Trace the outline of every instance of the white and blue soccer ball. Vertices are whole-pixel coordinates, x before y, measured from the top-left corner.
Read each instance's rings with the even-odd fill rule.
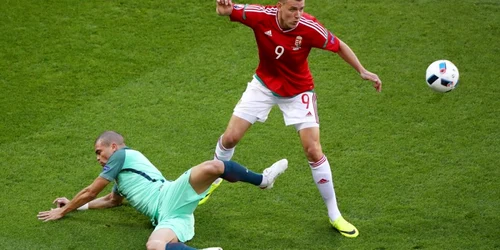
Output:
[[[459,80],[459,72],[457,67],[451,62],[447,60],[437,60],[429,65],[426,71],[426,81],[429,87],[434,90],[438,92],[449,92],[453,90],[458,84]]]

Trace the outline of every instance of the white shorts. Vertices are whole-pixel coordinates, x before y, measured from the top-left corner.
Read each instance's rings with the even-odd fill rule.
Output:
[[[287,98],[276,96],[266,87],[254,78],[248,83],[247,87],[240,100],[234,109],[233,115],[241,118],[253,124],[257,121],[261,122],[265,122],[273,106],[278,105],[283,114],[285,123],[286,126],[293,125],[296,127],[297,131],[309,127],[319,127],[319,118],[317,112],[317,98],[315,92],[304,92],[296,96]]]

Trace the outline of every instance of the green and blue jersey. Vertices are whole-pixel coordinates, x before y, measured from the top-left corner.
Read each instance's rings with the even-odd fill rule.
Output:
[[[163,183],[168,181],[162,175],[162,174],[141,152],[125,147],[118,150],[112,154],[100,175],[102,177],[115,184],[113,188],[113,192],[117,193],[126,198],[133,207],[142,213],[152,218],[156,216],[158,205],[158,200]]]

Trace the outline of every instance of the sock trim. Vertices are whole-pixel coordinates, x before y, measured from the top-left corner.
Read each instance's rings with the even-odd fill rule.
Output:
[[[325,155],[323,155],[323,157],[321,159],[316,162],[309,162],[309,165],[313,168],[319,167],[321,165],[325,162],[327,161],[327,159]]]
[[[228,149],[223,146],[222,141],[222,137],[224,136],[220,136],[218,141],[218,145],[221,150],[225,151],[229,151],[232,149]]]

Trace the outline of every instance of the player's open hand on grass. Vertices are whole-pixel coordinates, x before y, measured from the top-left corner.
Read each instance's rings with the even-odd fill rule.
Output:
[[[360,73],[360,75],[363,79],[372,81],[373,82],[373,86],[376,90],[377,92],[381,92],[382,88],[382,83],[378,76],[379,75],[377,75],[373,73],[368,71],[363,71],[365,72]]]
[[[64,208],[54,208],[48,211],[39,212],[37,216],[39,220],[46,222],[46,221],[57,220],[63,217],[64,216],[63,209]]]

